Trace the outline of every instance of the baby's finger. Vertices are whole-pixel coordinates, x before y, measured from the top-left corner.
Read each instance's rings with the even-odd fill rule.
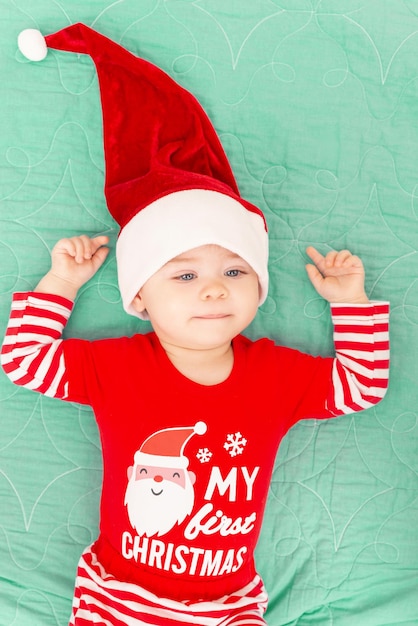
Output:
[[[357,256],[351,254],[343,263],[344,267],[359,268],[363,269],[363,263],[361,259]]]
[[[100,236],[91,238],[84,234],[75,238],[75,244],[77,251],[76,260],[79,264],[87,260],[91,260],[94,255],[101,246],[108,241],[108,238],[104,236]]]
[[[91,245],[91,249],[93,256],[102,246],[106,246],[106,245],[109,241],[109,240],[108,236],[104,235],[100,235],[90,239]]]
[[[109,252],[109,248],[102,246],[100,246],[94,254],[92,260],[94,266],[96,271],[99,269],[106,259]]]
[[[352,254],[349,250],[343,249],[345,250],[338,251],[334,260],[334,265],[338,267],[348,263],[349,262],[353,255]]]
[[[315,265],[315,266],[319,267],[324,264],[324,257],[317,249],[312,246],[309,246],[305,249],[307,254]]]
[[[53,249],[53,253],[57,253],[62,254],[62,253],[67,254],[72,257],[75,257],[77,253],[77,248],[75,240],[72,238],[66,238],[59,240]]]
[[[73,238],[72,241],[74,242],[75,252],[75,261],[80,264],[87,260],[91,259],[93,253],[91,241],[89,237],[85,235],[81,235]]]
[[[322,273],[318,269],[316,265],[310,264],[306,264],[305,267],[309,278],[312,284],[319,293],[323,284],[324,280]]]
[[[338,255],[338,252],[334,250],[330,250],[325,257],[324,263],[327,268],[330,268],[334,266]]]

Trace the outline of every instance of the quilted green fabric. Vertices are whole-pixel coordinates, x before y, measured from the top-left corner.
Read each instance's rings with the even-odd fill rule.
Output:
[[[328,308],[316,295],[304,272],[306,244],[314,244],[322,251],[349,247],[365,262],[369,297],[391,300],[392,359],[390,389],[384,401],[372,410],[324,423],[304,422],[293,428],[280,447],[256,561],[270,594],[269,626],[410,626],[418,624],[418,201],[418,0],[118,0],[37,0],[0,0],[0,125],[0,332],[5,331],[12,291],[31,289],[49,266],[49,251],[58,238],[82,232],[110,234],[113,249],[102,271],[81,291],[66,334],[93,338],[145,331],[149,326],[123,313],[117,287],[114,254],[117,230],[104,205],[101,114],[96,76],[91,58],[52,51],[43,63],[29,63],[16,48],[17,33],[30,26],[49,33],[80,20],[162,67],[199,98],[216,126],[236,175],[242,195],[264,209],[271,235],[271,293],[248,332],[252,338],[269,335],[279,342],[317,354],[329,354],[332,349]],[[91,410],[16,389],[0,372],[0,626],[64,626],[68,622],[76,563],[84,546],[96,538],[101,479],[100,443]]]

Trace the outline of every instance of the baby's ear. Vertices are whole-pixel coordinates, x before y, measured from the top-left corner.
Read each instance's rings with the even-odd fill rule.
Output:
[[[141,293],[140,291],[135,297],[132,302],[132,305],[137,313],[143,313],[145,310],[145,305],[144,305]]]

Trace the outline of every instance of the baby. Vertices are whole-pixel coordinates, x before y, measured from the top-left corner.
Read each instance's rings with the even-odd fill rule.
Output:
[[[63,340],[61,335],[79,290],[100,268],[108,255],[107,237],[83,235],[59,241],[52,250],[51,267],[33,292],[15,294],[2,354],[3,369],[14,383],[55,398],[92,406],[101,436],[104,470],[99,537],[83,554],[78,567],[70,625],[103,624],[138,626],[143,624],[220,626],[263,625],[268,597],[255,567],[254,557],[276,453],[281,439],[297,421],[307,418],[327,418],[368,408],[383,399],[388,383],[388,304],[370,301],[365,293],[363,263],[347,250],[329,252],[325,257],[312,247],[308,248],[307,274],[318,293],[331,304],[336,354],[331,358],[314,357],[264,339],[252,342],[242,334],[267,296],[267,228],[262,212],[240,197],[228,163],[212,126],[195,100],[160,71],[81,24],[46,38],[48,46],[92,54],[98,69],[105,123],[106,193],[109,208],[121,225],[117,254],[119,283],[126,312],[151,320],[153,332],[91,342],[74,338]],[[159,94],[157,103],[142,95],[154,125],[110,115],[119,91],[112,82],[112,94],[108,95],[106,80],[128,80],[127,92],[137,89],[129,83],[139,67],[142,87]],[[137,131],[149,135],[140,143],[141,161],[132,163],[116,140],[127,122],[130,142]],[[162,131],[163,107],[171,110],[175,126]],[[144,146],[153,149],[144,157]]]

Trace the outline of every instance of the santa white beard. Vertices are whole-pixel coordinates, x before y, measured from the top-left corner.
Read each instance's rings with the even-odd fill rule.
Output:
[[[129,519],[132,526],[140,536],[144,535],[150,537],[156,534],[160,536],[168,532],[176,523],[180,524],[192,511],[194,502],[194,494],[193,485],[186,474],[186,484],[184,488],[170,481],[164,480],[158,484],[152,479],[130,480],[125,493],[125,503],[127,507]],[[151,490],[152,489],[160,495],[154,495]]]

